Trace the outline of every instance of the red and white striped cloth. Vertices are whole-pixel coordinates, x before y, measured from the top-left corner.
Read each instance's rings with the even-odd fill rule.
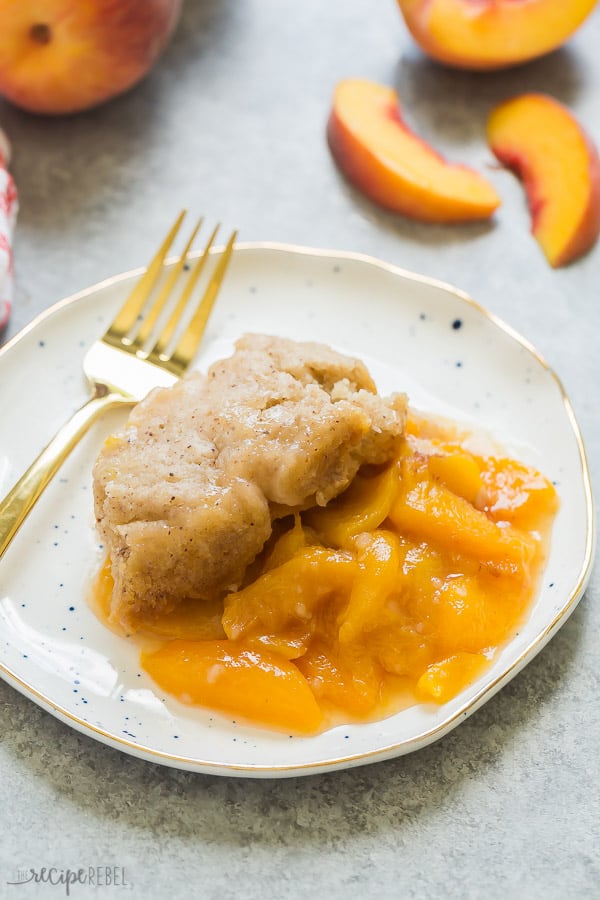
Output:
[[[10,144],[4,132],[0,128],[0,332],[6,324],[11,313],[14,289],[14,272],[12,242],[14,227],[18,210],[18,196],[14,181],[8,169],[10,158]]]

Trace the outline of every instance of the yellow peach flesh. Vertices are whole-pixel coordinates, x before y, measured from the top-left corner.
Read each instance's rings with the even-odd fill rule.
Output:
[[[450,222],[489,218],[499,204],[499,199],[491,185],[476,172],[468,167],[447,162],[426,143],[410,130],[401,118],[397,94],[391,89],[365,80],[349,79],[338,84],[335,92],[332,112],[328,124],[328,140],[334,158],[349,180],[373,201],[383,207],[423,221]]]
[[[337,527],[344,509],[353,523],[359,502],[363,507],[362,521],[379,522],[385,496],[385,525],[351,536],[352,529],[341,534],[349,549],[339,550],[309,543],[315,538],[297,515],[293,527],[279,537],[254,581],[224,599],[222,622],[227,639],[181,634],[161,647],[144,653],[141,664],[162,689],[182,700],[292,733],[313,733],[334,721],[366,721],[420,700],[444,704],[481,674],[497,648],[513,634],[534,594],[557,501],[553,486],[538,472],[511,459],[475,456],[438,423],[439,443],[427,452],[424,437],[432,432],[432,422],[413,420],[398,460],[403,476],[398,480],[396,463],[370,480],[374,486],[373,497],[360,488],[338,504],[334,523]],[[417,485],[423,486],[427,516],[409,516]],[[457,517],[462,520],[465,538],[449,534]]]
[[[582,23],[596,5],[596,0],[482,0],[397,0],[410,32],[423,50],[437,60],[460,68],[495,69],[518,64],[549,52],[562,44]]]
[[[504,102],[495,108],[489,117],[487,130],[489,144],[499,160],[516,171],[523,181],[532,215],[532,232],[552,266],[564,265],[587,251],[596,240],[600,231],[600,160],[592,141],[568,109],[552,98],[541,94],[526,94]]]

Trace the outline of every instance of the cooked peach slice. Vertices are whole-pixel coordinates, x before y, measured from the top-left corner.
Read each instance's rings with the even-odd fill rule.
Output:
[[[399,531],[419,541],[425,541],[447,552],[463,554],[504,573],[512,573],[525,580],[525,573],[536,553],[536,544],[533,538],[509,526],[501,528],[460,496],[455,495],[442,484],[423,480],[407,488],[406,492],[400,495],[390,512],[390,519]]]
[[[480,70],[503,68],[530,60],[555,49],[565,42],[596,6],[597,0],[397,0],[408,28],[416,41],[427,54],[438,61],[460,68]]]
[[[380,698],[383,678],[383,673],[380,668],[371,658],[369,654],[356,645],[344,648],[337,648],[318,639],[312,643],[307,653],[297,660],[297,667],[306,679],[319,702],[332,705],[362,719],[373,711]]]
[[[585,253],[595,242],[600,232],[600,157],[591,139],[567,108],[551,97],[541,94],[526,94],[504,101],[492,111],[488,121],[488,141],[498,159],[516,172],[523,181],[531,213],[533,234],[553,267],[564,265]]]
[[[356,573],[357,563],[350,553],[318,547],[307,547],[297,551],[293,557],[276,568],[271,569],[239,591],[228,594],[225,599],[222,625],[229,640],[250,640],[261,634],[275,634],[306,626],[324,604],[334,609],[336,595],[345,597],[351,589]],[[290,585],[294,585],[294,590],[290,591]]]
[[[553,484],[535,469],[512,459],[491,457],[486,459],[481,475],[482,488],[474,504],[496,522],[504,521],[521,529],[530,531],[539,530],[544,520],[550,521],[558,509],[558,498]]]
[[[475,458],[469,453],[458,448],[445,453],[431,455],[428,459],[428,467],[433,478],[440,481],[454,493],[474,505],[482,489],[481,469]]]
[[[160,687],[175,696],[183,703],[201,705],[287,731],[302,734],[315,732],[321,723],[322,714],[305,678],[291,662],[274,653],[262,652],[227,641],[200,641],[174,640],[155,651],[142,654],[142,666]]]
[[[371,476],[357,474],[348,489],[325,507],[316,507],[304,514],[304,519],[307,523],[327,545],[346,547],[351,546],[353,540],[358,534],[376,529],[383,523],[389,513],[399,488],[400,474],[398,464],[393,464],[383,471]]]
[[[476,654],[461,652],[430,666],[417,682],[417,690],[424,699],[430,700],[440,703],[446,702],[454,697],[471,682],[480,675],[485,668],[489,665],[489,661],[484,654]]]
[[[397,535],[390,531],[381,531],[359,535],[355,542],[358,559],[358,572],[351,589],[348,605],[341,618],[339,633],[340,644],[347,644],[357,640],[370,623],[380,615],[388,597],[395,589],[403,556],[400,541]]]
[[[335,91],[327,132],[330,149],[337,163],[350,182],[378,205],[418,220],[442,223],[490,218],[500,201],[492,186],[479,174],[466,166],[449,163],[411,130],[403,120],[397,94],[390,88],[366,80],[348,79],[339,83]]]

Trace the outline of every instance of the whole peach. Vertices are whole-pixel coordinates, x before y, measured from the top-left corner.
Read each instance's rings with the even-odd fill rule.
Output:
[[[17,106],[35,113],[48,114],[72,113],[95,106],[127,90],[141,80],[154,64],[167,43],[179,19],[183,0],[1,0],[0,5],[0,93]]]

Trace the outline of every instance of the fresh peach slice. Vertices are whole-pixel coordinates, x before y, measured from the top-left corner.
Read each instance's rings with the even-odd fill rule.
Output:
[[[421,48],[434,59],[456,67],[476,70],[497,69],[518,64],[542,55],[559,47],[580,26],[596,5],[597,0],[397,0],[408,28]]]
[[[450,164],[408,128],[402,118],[397,94],[390,88],[364,80],[348,79],[339,83],[335,91],[327,132],[330,149],[338,165],[352,183],[373,201],[383,207],[416,219],[433,222],[450,222],[484,219],[492,215],[500,201],[492,186],[475,171],[463,165]]]
[[[583,254],[594,244],[600,232],[600,159],[593,142],[568,109],[553,98],[542,94],[527,94],[502,102],[489,116],[487,131],[489,143],[498,159],[516,172],[523,181],[532,216],[532,232],[553,267],[562,266]]]

